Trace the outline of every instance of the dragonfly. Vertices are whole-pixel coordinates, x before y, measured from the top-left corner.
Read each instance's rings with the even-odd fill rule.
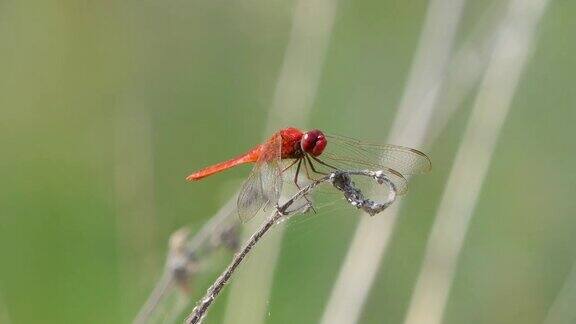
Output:
[[[398,195],[406,194],[408,178],[413,175],[425,173],[431,171],[431,161],[425,153],[409,147],[387,144],[373,144],[347,137],[327,134],[317,129],[305,131],[292,127],[288,127],[275,132],[263,143],[234,158],[206,167],[187,176],[187,181],[197,181],[240,165],[250,163],[255,165],[240,190],[237,202],[237,208],[239,216],[242,222],[247,222],[256,215],[259,211],[277,203],[280,197],[283,183],[283,173],[295,167],[293,182],[300,190],[299,178],[303,169],[308,179],[313,180],[314,176],[325,175],[332,171],[339,170],[348,170],[369,169],[382,171],[395,185]]]

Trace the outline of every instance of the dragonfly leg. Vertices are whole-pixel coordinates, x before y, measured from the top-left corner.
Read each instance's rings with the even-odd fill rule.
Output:
[[[307,159],[313,172],[319,174],[323,175],[327,175],[327,173],[323,172],[317,171],[314,166],[313,163],[308,155],[306,155],[306,159]],[[330,167],[332,168],[333,167],[329,166]],[[325,163],[324,165],[326,165]],[[334,169],[336,169],[335,167]]]
[[[301,163],[302,162],[303,162],[305,171],[307,176],[309,180],[314,181],[310,176],[309,173],[306,160],[304,159],[300,159],[300,161],[298,164],[294,181],[299,190],[300,189],[301,189],[299,185],[297,183],[297,179],[299,174]],[[305,198],[313,212],[316,214],[317,212],[307,194],[303,196]]]
[[[301,189],[301,188],[298,184],[298,178],[300,170],[301,165],[303,160],[301,159],[297,159],[298,163],[296,169],[294,178],[294,182],[296,186],[300,191]],[[291,166],[295,163],[293,163],[289,166]]]
[[[328,164],[316,157],[312,156],[312,160],[313,159],[317,162],[323,165],[331,168],[336,170],[339,169],[333,166]],[[308,155],[307,156],[308,158]]]
[[[306,160],[303,160],[304,164],[304,168],[306,173],[307,178],[312,181],[314,181],[314,180],[310,175],[309,170],[307,164],[308,164]]]
[[[291,167],[298,162],[301,162],[301,160],[299,159],[295,159],[295,160],[282,170],[282,174],[283,173]],[[300,164],[300,163],[298,165],[298,169]],[[298,173],[298,171],[295,172]]]

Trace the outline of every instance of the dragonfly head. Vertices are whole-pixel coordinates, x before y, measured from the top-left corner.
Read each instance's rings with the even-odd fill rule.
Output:
[[[308,131],[304,134],[301,140],[301,147],[303,151],[314,156],[319,156],[324,150],[327,144],[327,140],[323,132],[317,129]]]

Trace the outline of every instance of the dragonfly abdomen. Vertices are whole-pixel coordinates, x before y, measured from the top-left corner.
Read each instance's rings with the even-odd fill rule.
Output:
[[[246,153],[242,155],[220,163],[207,167],[196,172],[186,177],[186,180],[191,181],[196,181],[219,172],[221,172],[241,164],[250,163],[256,162],[260,155],[261,146],[259,145]]]

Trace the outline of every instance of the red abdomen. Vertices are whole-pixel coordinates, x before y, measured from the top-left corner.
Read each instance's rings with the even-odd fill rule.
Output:
[[[234,158],[205,168],[198,171],[186,177],[186,180],[191,181],[195,181],[214,174],[228,169],[241,164],[255,162],[259,159],[260,145],[251,150],[247,153],[243,155]]]

